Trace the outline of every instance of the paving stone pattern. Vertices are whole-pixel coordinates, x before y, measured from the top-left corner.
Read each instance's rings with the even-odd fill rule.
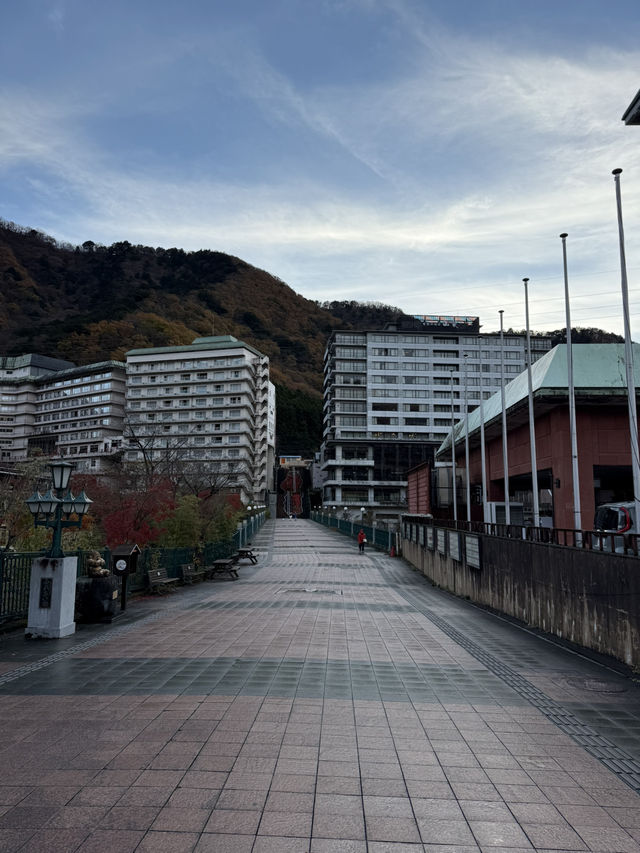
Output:
[[[165,596],[133,600],[124,616],[111,625],[81,627],[73,638],[28,643],[19,635],[0,638],[0,851],[215,851],[219,853],[470,853],[474,851],[590,851],[608,853],[640,851],[640,691],[637,684],[611,662],[597,662],[436,589],[401,560],[374,551],[359,555],[355,541],[305,520],[268,521],[253,543],[260,552],[258,566],[240,566],[240,580],[204,582]]]

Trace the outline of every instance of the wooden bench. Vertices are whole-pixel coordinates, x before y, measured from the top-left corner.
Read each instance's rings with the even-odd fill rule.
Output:
[[[209,574],[205,568],[201,569],[197,568],[194,564],[184,564],[181,566],[182,580],[184,584],[192,584],[198,580],[204,580]]]
[[[178,578],[169,578],[167,572],[166,568],[159,568],[148,571],[148,578],[149,586],[152,592],[157,591],[163,593],[170,590],[174,584],[178,584]]]
[[[238,579],[238,573],[235,567],[237,560],[235,557],[216,559],[208,566],[205,568],[212,580],[216,575],[226,573],[229,575],[232,580]]]
[[[257,564],[258,560],[257,556],[251,547],[238,549],[237,556],[238,560],[243,559],[249,559],[252,564]]]

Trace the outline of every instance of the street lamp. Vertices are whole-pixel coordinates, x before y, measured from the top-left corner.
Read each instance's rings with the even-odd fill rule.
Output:
[[[72,467],[69,463],[58,461],[50,463],[53,485],[43,496],[37,490],[26,502],[34,520],[34,527],[42,526],[53,530],[52,544],[48,556],[52,558],[64,557],[61,538],[63,528],[72,527],[81,528],[84,515],[88,512],[92,501],[83,490],[77,497],[73,495],[68,487]],[[77,520],[69,519],[72,514],[77,515]]]

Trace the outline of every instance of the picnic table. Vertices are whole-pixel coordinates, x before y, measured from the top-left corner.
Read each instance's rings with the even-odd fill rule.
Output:
[[[206,570],[208,573],[210,578],[212,579],[217,575],[227,573],[232,580],[238,579],[238,573],[236,568],[235,568],[237,561],[236,557],[231,557],[227,558],[222,558],[214,560],[212,564],[206,566]]]
[[[237,556],[238,560],[243,559],[249,559],[252,564],[257,564],[258,560],[256,555],[251,547],[244,548],[239,548],[237,552]]]

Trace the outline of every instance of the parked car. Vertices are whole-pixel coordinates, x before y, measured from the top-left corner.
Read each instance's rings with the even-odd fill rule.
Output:
[[[593,529],[601,536],[592,536],[592,547],[597,550],[610,551],[615,550],[616,553],[637,553],[637,539],[638,529],[634,502],[618,502],[603,504],[596,508]]]

